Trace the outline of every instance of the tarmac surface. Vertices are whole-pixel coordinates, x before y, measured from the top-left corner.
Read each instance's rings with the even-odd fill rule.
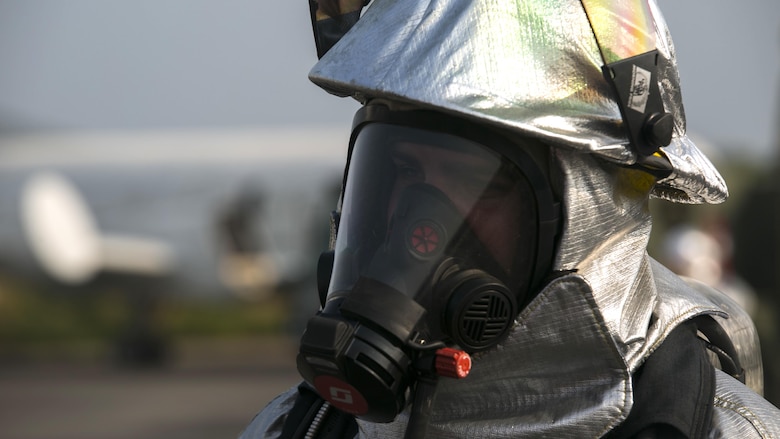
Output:
[[[276,395],[299,382],[300,378],[295,367],[296,339],[263,337],[237,340],[204,339],[184,341],[177,344],[172,360],[160,367],[139,369],[115,366],[104,360],[65,359],[58,361],[24,361],[0,365],[0,438],[7,439],[83,439],[166,438],[171,439],[236,438],[257,412]]]

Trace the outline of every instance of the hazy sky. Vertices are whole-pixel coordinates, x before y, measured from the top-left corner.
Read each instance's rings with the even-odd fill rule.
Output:
[[[278,124],[341,125],[347,130],[357,105],[350,100],[331,97],[310,83],[305,76],[316,61],[306,0],[72,0],[0,0],[0,132],[36,129],[128,129],[200,127],[253,127]],[[780,0],[729,2],[721,0],[659,0],[676,42],[690,130],[712,141],[718,148],[766,153],[775,142],[780,94]]]
[[[736,152],[748,150],[765,156],[780,147],[780,31],[780,0],[748,0],[740,2],[720,0],[657,0],[672,33],[677,51],[681,82],[689,130],[703,136],[720,149]]]

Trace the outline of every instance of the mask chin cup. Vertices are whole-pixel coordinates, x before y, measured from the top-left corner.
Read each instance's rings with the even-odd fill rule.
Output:
[[[512,327],[518,306],[515,297],[504,283],[484,271],[477,269],[463,269],[453,262],[444,272],[437,284],[434,294],[440,294],[449,296],[444,312],[443,321],[444,330],[458,346],[470,353],[481,351],[493,347],[504,339]]]

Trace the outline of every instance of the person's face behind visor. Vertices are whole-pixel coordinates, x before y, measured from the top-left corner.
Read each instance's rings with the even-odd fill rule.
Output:
[[[388,206],[388,213],[394,212],[399,195],[411,185],[420,183],[430,185],[441,191],[454,205],[458,213],[506,274],[511,273],[517,251],[520,225],[533,221],[533,217],[528,218],[528,209],[518,201],[523,200],[525,184],[512,173],[508,165],[502,167],[500,158],[475,144],[470,148],[458,150],[438,145],[404,142],[391,146],[390,152],[395,174],[395,179]]]
[[[411,230],[430,215],[447,218],[430,218],[435,223],[446,224],[444,232],[435,236],[435,246],[444,250],[434,258],[423,257],[414,249],[421,239],[410,230],[406,248],[420,259],[432,277],[437,264],[447,258],[455,258],[483,270],[500,279],[514,292],[527,287],[536,241],[536,200],[524,177],[516,167],[493,151],[478,143],[451,135],[412,128],[373,123],[362,130],[355,141],[342,208],[331,293],[350,288],[360,276],[372,277],[370,268],[381,258],[381,266],[389,265],[381,256],[390,246],[389,240],[399,239],[392,229]],[[425,292],[427,277],[418,274],[406,276],[403,267],[393,267],[392,286],[413,297]],[[425,204],[419,218],[409,221],[407,211],[418,212],[412,204]],[[420,191],[438,193],[432,200],[414,195]],[[440,204],[441,208],[431,207]]]

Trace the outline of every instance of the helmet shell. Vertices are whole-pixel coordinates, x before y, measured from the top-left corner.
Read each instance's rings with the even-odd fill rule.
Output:
[[[404,102],[420,108],[442,111],[501,127],[525,136],[536,138],[554,147],[568,148],[592,154],[619,164],[634,165],[639,158],[629,139],[613,87],[603,73],[605,47],[600,46],[587,12],[580,0],[511,0],[498,2],[485,0],[375,0],[351,30],[323,56],[310,72],[310,80],[335,95],[354,97],[363,102],[377,98]],[[685,121],[673,44],[666,25],[654,1],[650,0],[640,8],[616,11],[627,19],[637,9],[644,9],[654,34],[655,48],[665,60],[656,75],[665,111],[674,117],[674,129],[671,143],[660,152],[671,164],[672,172],[657,183],[653,195],[673,201],[688,203],[720,203],[729,195],[723,178],[685,133]]]

